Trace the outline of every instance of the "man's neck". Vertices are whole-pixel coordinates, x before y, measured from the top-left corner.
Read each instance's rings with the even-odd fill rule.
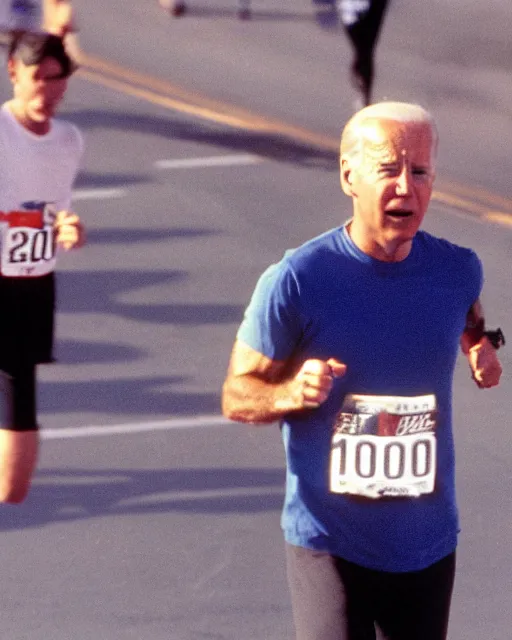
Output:
[[[385,262],[401,262],[407,258],[412,248],[412,240],[379,243],[358,227],[353,220],[347,226],[347,231],[353,242],[362,252],[375,259]]]
[[[45,135],[50,131],[51,125],[50,119],[41,122],[32,120],[28,117],[23,109],[22,110],[15,99],[14,99],[6,103],[8,109],[20,125],[35,135]]]

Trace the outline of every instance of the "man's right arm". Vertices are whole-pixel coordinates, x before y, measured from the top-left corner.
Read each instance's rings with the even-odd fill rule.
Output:
[[[332,388],[333,378],[343,376],[347,367],[333,358],[326,361],[315,359],[306,360],[296,371],[290,371],[290,362],[273,360],[253,349],[238,339],[233,348],[227,374],[222,391],[222,409],[225,416],[233,420],[246,423],[271,423],[279,420],[287,413],[318,408],[327,398]]]

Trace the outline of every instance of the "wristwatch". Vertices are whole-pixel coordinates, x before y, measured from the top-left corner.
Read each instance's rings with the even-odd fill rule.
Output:
[[[502,330],[499,328],[495,330],[487,330],[483,331],[482,335],[487,337],[493,347],[497,350],[502,346],[506,344],[505,338]]]

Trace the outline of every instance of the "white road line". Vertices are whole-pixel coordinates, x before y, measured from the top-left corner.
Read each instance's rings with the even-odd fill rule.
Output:
[[[256,164],[262,161],[262,157],[252,154],[239,154],[235,155],[214,156],[208,157],[159,160],[154,163],[155,168],[160,169],[183,169],[209,167],[226,166]]]
[[[83,200],[96,200],[117,198],[124,197],[127,193],[125,189],[115,188],[102,188],[98,189],[84,189],[74,190],[72,193],[72,201]]]
[[[195,416],[188,418],[180,418],[142,423],[110,425],[95,425],[91,426],[67,427],[58,429],[41,429],[40,433],[41,439],[64,439],[139,433],[155,431],[204,427],[212,427],[219,426],[223,427],[235,424],[235,423],[219,415],[206,415],[202,416]]]

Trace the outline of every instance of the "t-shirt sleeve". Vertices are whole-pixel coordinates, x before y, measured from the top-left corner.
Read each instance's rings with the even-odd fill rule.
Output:
[[[469,285],[469,301],[468,310],[480,297],[482,292],[484,281],[483,265],[479,257],[474,251],[470,250],[469,257],[469,266],[470,276],[467,281]]]
[[[79,128],[74,125],[72,125],[73,130],[75,135],[76,147],[77,163],[79,163],[82,157],[84,150],[84,138],[82,133]]]
[[[72,189],[78,175],[79,170],[84,150],[84,139],[82,133],[74,124],[67,123],[67,128],[65,142],[68,149],[68,154],[69,162],[68,166],[69,170],[69,178],[64,182],[67,182],[67,187],[60,200],[56,204],[57,211],[66,210],[72,210]]]
[[[293,354],[302,334],[301,315],[299,309],[299,289],[296,277],[288,261],[285,257],[280,263],[271,266],[261,276],[256,286],[249,304],[245,311],[243,320],[237,334],[237,338],[255,350],[273,360],[286,360]]]

